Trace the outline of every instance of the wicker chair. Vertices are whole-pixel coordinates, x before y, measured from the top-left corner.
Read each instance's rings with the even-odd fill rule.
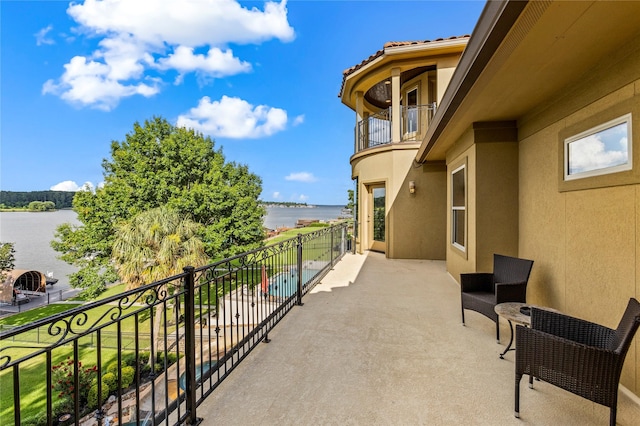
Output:
[[[464,310],[468,309],[481,313],[496,323],[496,338],[499,344],[500,337],[499,320],[494,308],[496,304],[507,302],[526,302],[526,289],[530,273],[533,265],[533,261],[498,254],[494,254],[494,264],[493,273],[466,273],[460,275],[461,289],[462,323],[465,324]]]
[[[559,387],[594,402],[610,407],[610,424],[615,426],[619,381],[625,357],[640,323],[640,305],[636,299],[631,298],[617,329],[613,330],[603,326],[555,312],[531,308],[531,328],[517,326],[516,331],[515,402],[515,416],[519,418],[519,391],[522,375],[528,374],[531,388],[534,377]]]

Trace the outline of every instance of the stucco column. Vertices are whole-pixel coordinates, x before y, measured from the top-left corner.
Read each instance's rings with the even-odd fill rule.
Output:
[[[355,93],[356,97],[356,107],[355,142],[354,153],[356,153],[360,150],[366,148],[366,144],[364,144],[364,141],[368,140],[364,127],[360,127],[360,123],[364,118],[364,94],[362,91],[358,91]]]
[[[457,58],[447,58],[440,60],[437,64],[437,71],[436,69],[437,76],[436,101],[438,106],[441,104],[442,98],[456,68],[457,64]]]
[[[391,118],[392,122],[392,133],[391,131],[392,142],[401,142],[401,116],[400,93],[400,68],[393,68],[392,71],[391,84],[392,82],[392,103],[391,101],[392,109],[392,114]]]
[[[355,94],[356,100],[356,124],[360,121],[361,121],[363,117],[364,103],[364,93],[361,91],[357,91]]]

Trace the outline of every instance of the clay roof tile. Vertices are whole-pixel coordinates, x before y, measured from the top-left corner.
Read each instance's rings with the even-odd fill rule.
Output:
[[[383,44],[383,49],[379,50],[358,64],[344,70],[342,82],[338,97],[341,97],[346,79],[349,75],[373,61],[384,54],[386,48],[397,47],[412,45],[426,44],[446,40],[451,40],[469,38],[469,35],[463,35],[461,36],[454,36],[446,38],[438,38],[434,40],[410,41],[398,42],[390,41]]]

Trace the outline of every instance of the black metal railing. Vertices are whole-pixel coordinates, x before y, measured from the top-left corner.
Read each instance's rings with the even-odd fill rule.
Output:
[[[399,142],[419,141],[424,136],[436,108],[436,103],[425,105],[419,105],[407,107],[401,106],[401,123],[400,127],[401,135],[400,140],[394,141],[392,135],[392,111],[391,107],[372,115],[365,119],[358,122],[355,131],[355,152],[374,147]]]
[[[198,424],[197,408],[251,351],[259,342],[269,342],[268,333],[295,305],[302,305],[302,298],[347,251],[347,223],[341,223],[239,255],[196,269],[187,266],[181,274],[78,307],[0,333],[0,424],[31,425],[93,424],[154,425]]]

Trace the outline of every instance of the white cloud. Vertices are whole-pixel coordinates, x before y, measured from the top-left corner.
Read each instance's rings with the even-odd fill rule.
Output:
[[[48,37],[48,33],[53,29],[52,25],[48,25],[48,26],[42,29],[33,35],[36,37],[36,44],[37,46],[46,45],[51,45],[55,44],[55,42],[52,38]]]
[[[276,191],[272,194],[273,199],[280,199],[281,195],[280,192]]]
[[[306,172],[294,172],[285,177],[286,180],[291,181],[305,182],[308,183],[317,181],[316,177],[314,177],[312,173]]]
[[[78,23],[77,34],[101,39],[96,50],[88,55],[74,57],[65,67],[65,73],[57,80],[49,80],[44,84],[43,92],[57,95],[70,102],[106,110],[113,108],[124,97],[136,95],[151,96],[159,91],[160,83],[146,84],[152,76],[151,72],[174,70],[178,72],[177,83],[181,82],[184,74],[193,72],[205,80],[251,71],[251,64],[234,56],[229,44],[258,44],[274,38],[286,42],[293,40],[296,34],[288,22],[286,0],[279,2],[266,2],[263,9],[242,7],[236,0],[205,0],[195,1],[173,0],[142,0],[132,1],[110,0],[87,0],[81,4],[72,3],[67,10],[68,15]],[[73,72],[79,64],[83,65],[82,78],[77,78]],[[203,48],[208,54],[194,54]]]
[[[303,202],[305,202],[310,198],[306,195],[302,194],[299,196],[299,200]]]
[[[251,71],[251,64],[247,62],[243,62],[234,56],[231,50],[222,51],[220,48],[211,48],[208,52],[206,56],[202,54],[194,54],[194,49],[186,46],[178,46],[172,54],[165,58],[161,58],[158,62],[159,69],[176,69],[180,74],[179,82],[183,74],[191,72],[201,73],[209,77],[222,77]]]
[[[607,149],[602,139],[596,133],[572,143],[570,154],[570,164],[571,168],[570,173],[577,173],[585,171],[596,170],[617,165],[626,163],[628,159],[627,142],[627,137],[620,138],[619,143],[621,150],[611,149]]]
[[[305,118],[305,116],[303,115],[297,115],[293,121],[293,126],[296,126],[303,123]]]
[[[95,189],[94,185],[90,182],[86,182],[80,187],[75,181],[67,180],[54,185],[50,187],[50,190],[55,191],[65,191],[76,192],[82,190],[89,190],[93,191]]]
[[[75,56],[65,67],[65,72],[61,78],[59,84],[50,79],[43,85],[42,94],[52,94],[57,95],[68,102],[81,106],[91,106],[97,109],[108,111],[114,108],[121,98],[135,95],[152,96],[159,92],[158,84],[152,81],[151,85],[143,83],[131,84],[121,84],[117,78],[111,78],[111,66],[99,62],[88,60],[81,56]]]
[[[287,113],[282,109],[260,105],[255,107],[246,101],[239,98],[223,96],[219,101],[213,101],[205,96],[199,102],[198,106],[193,108],[187,113],[179,116],[177,120],[177,126],[191,128],[208,135],[230,138],[257,138],[271,135],[285,128],[287,121]]]

